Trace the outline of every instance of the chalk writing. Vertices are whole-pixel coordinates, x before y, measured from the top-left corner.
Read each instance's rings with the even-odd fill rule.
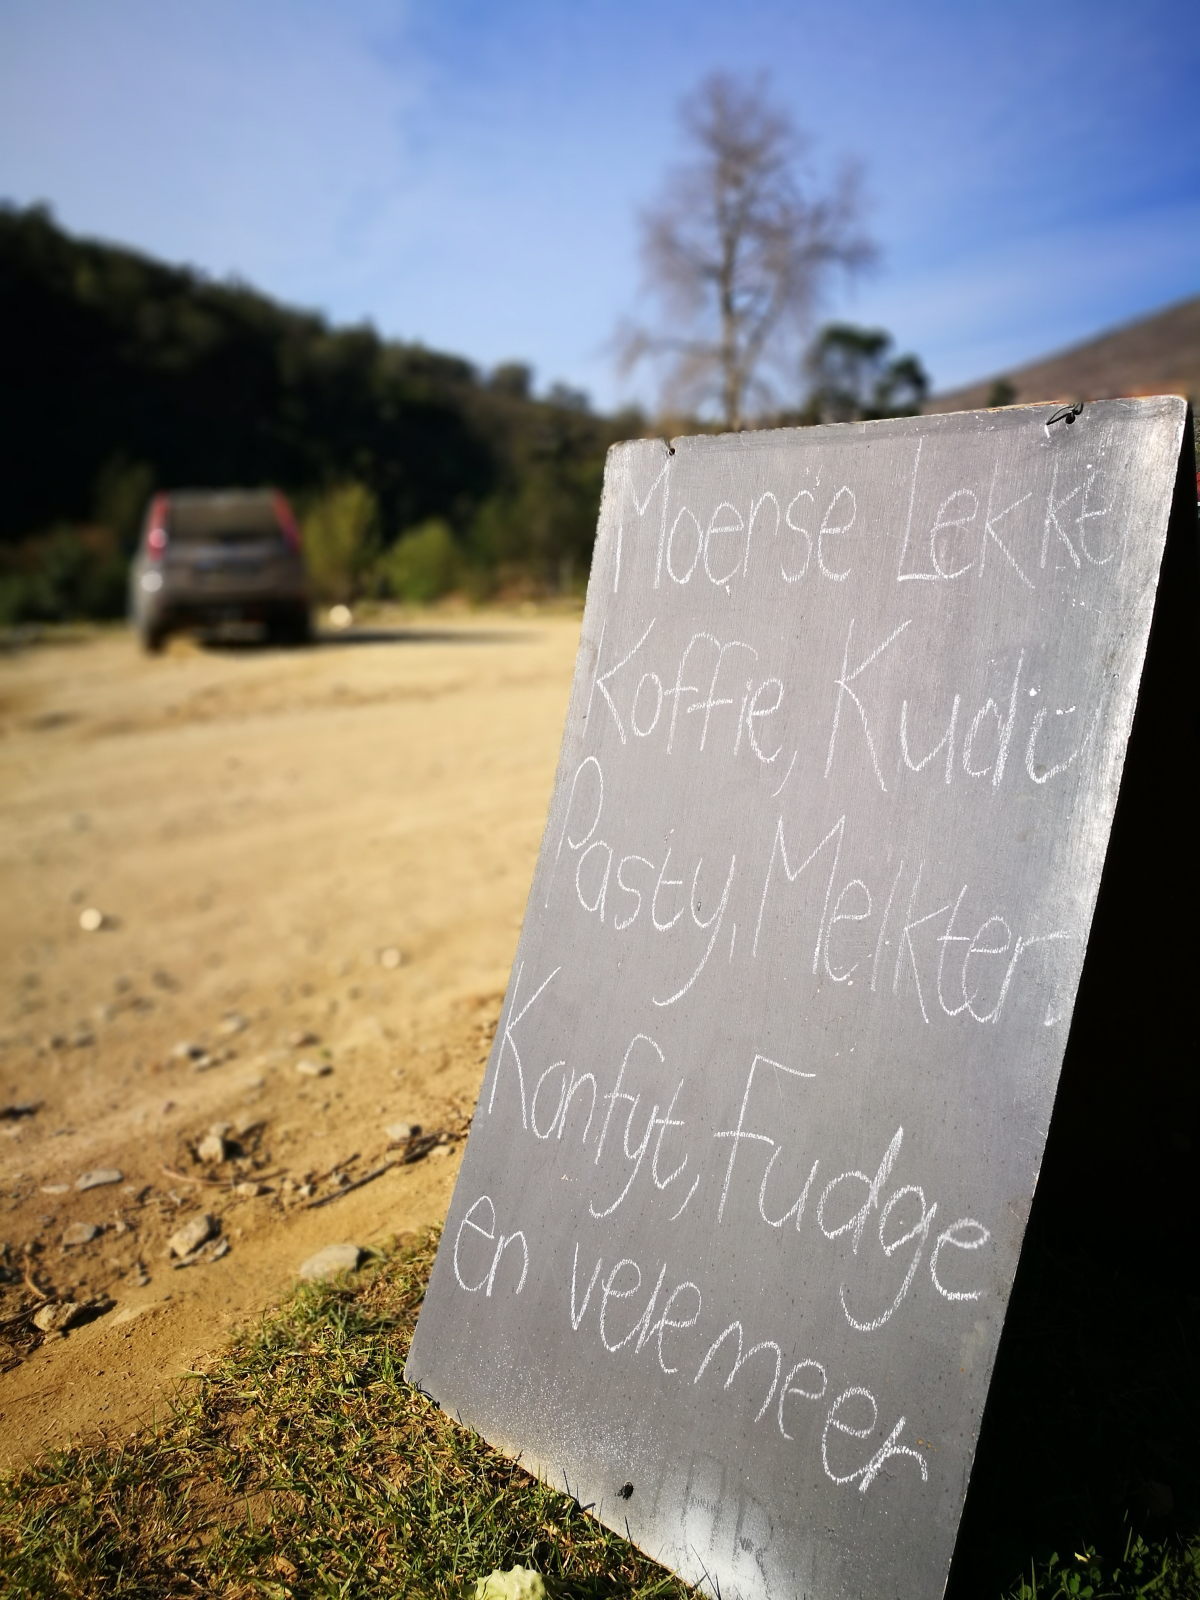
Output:
[[[674,1283],[658,1308],[669,1271],[664,1261],[646,1294],[651,1278],[633,1258],[623,1257],[609,1265],[599,1257],[583,1284],[577,1241],[573,1249],[570,1282],[570,1327],[578,1334],[593,1306],[595,1330],[602,1350],[611,1356],[623,1351],[636,1358],[648,1346],[662,1374],[696,1386],[707,1384],[722,1396],[737,1387],[734,1398],[749,1395],[753,1423],[773,1423],[782,1439],[796,1442],[784,1419],[797,1428],[797,1401],[822,1402],[831,1391],[827,1366],[809,1353],[796,1360],[773,1336],[750,1341],[740,1317],[726,1324],[706,1343],[707,1333],[694,1337],[706,1300],[698,1284],[689,1279]],[[870,1390],[856,1384],[839,1391],[825,1410],[819,1438],[821,1463],[829,1480],[836,1485],[853,1485],[865,1493],[890,1458],[911,1458],[922,1481],[929,1481],[926,1460],[919,1451],[899,1442],[908,1420],[902,1415],[875,1450],[849,1470],[836,1471],[831,1467],[827,1448],[830,1429],[866,1440],[874,1433],[879,1416],[878,1403]],[[872,1408],[868,1423],[854,1427],[838,1421],[855,1395]],[[663,1337],[671,1334],[668,1361]]]
[[[1050,1114],[1146,647],[1184,410],[1172,401],[1088,404],[1069,427],[1044,427],[1050,407],[619,446],[611,453],[562,759],[526,917],[446,1232],[408,1367],[437,1397],[714,1596],[920,1597],[941,1591]]]

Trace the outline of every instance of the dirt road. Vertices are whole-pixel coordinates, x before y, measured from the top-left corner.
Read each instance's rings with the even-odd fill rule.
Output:
[[[0,1359],[0,1463],[13,1463],[98,1425],[123,1427],[148,1414],[167,1386],[288,1288],[305,1257],[331,1241],[371,1245],[442,1216],[499,1009],[548,801],[579,628],[576,617],[490,617],[382,624],[301,651],[205,650],[180,642],[162,660],[143,660],[123,632],[34,646],[0,657]],[[213,1218],[214,1235],[180,1263],[166,1241],[199,1215]],[[69,1333],[42,1337],[31,1313],[62,1301],[82,1307]],[[80,1190],[80,1178],[100,1170],[120,1177]],[[404,1140],[398,1122],[446,1138]]]

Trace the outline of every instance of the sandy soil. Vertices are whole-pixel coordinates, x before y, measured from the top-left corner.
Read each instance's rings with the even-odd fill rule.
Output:
[[[549,797],[578,633],[577,618],[548,616],[399,621],[297,651],[205,649],[181,641],[160,660],[144,660],[121,632],[35,645],[0,657],[0,1465],[13,1463],[99,1427],[125,1428],[151,1414],[169,1386],[288,1289],[305,1257],[329,1242],[371,1246],[443,1216],[502,996]],[[220,1231],[181,1265],[167,1252],[169,1236],[197,1214],[210,1214]],[[34,1309],[68,1300],[91,1319],[44,1337],[31,1321]],[[397,1143],[385,1130],[403,1121],[446,1140]],[[200,1143],[223,1124],[224,1160],[201,1160]],[[121,1179],[80,1192],[78,1179],[102,1167]],[[62,1242],[80,1222],[101,1228],[89,1243]],[[106,918],[98,932],[80,926],[90,908]],[[318,1077],[296,1071],[299,1061],[330,1069]]]

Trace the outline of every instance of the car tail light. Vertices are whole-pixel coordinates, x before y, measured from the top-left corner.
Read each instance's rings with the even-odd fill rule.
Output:
[[[161,562],[167,546],[168,536],[166,527],[168,502],[166,495],[157,495],[152,499],[149,518],[149,526],[145,543],[148,558],[153,562]]]
[[[300,535],[294,514],[285,496],[276,490],[273,495],[273,501],[277,522],[286,541],[291,548],[298,551],[300,547]]]

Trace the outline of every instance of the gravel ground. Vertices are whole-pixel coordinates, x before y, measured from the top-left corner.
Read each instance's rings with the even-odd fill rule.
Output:
[[[124,632],[83,632],[8,649],[0,661],[0,1463],[15,1463],[97,1426],[120,1429],[147,1415],[176,1376],[203,1363],[235,1326],[278,1298],[309,1258],[329,1244],[372,1245],[443,1216],[499,1009],[547,806],[578,635],[575,615],[391,618],[294,652],[173,645],[163,659],[143,660]]]

